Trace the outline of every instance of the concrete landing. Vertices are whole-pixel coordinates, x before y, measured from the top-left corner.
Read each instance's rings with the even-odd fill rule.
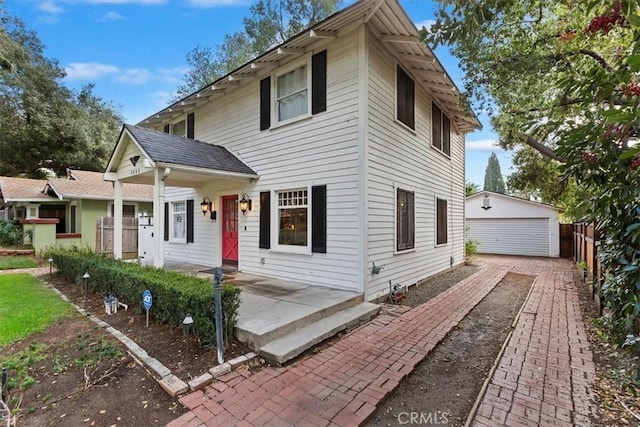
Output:
[[[334,314],[309,324],[283,337],[268,343],[260,348],[260,355],[270,362],[279,365],[292,359],[300,355],[306,350],[319,343],[352,326],[356,325],[362,321],[368,320],[374,316],[379,312],[381,307],[375,304],[364,302],[340,311]]]
[[[236,330],[238,339],[255,349],[259,349],[266,344],[319,320],[363,301],[362,295],[358,293],[276,280],[240,273],[236,273],[229,281],[242,289],[241,302],[239,309]]]

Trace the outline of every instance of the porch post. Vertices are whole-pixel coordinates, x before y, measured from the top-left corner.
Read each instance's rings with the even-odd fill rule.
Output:
[[[113,255],[115,259],[122,259],[123,249],[122,245],[123,245],[122,235],[123,231],[123,211],[122,188],[122,181],[116,179],[113,184],[114,186],[114,235],[113,237],[114,251]]]
[[[164,179],[166,175],[165,170],[158,168],[154,170],[154,191],[153,206],[154,222],[153,226],[154,230],[153,247],[153,262],[155,267],[160,268],[164,267],[164,224],[167,219],[164,217],[165,191],[165,186]]]

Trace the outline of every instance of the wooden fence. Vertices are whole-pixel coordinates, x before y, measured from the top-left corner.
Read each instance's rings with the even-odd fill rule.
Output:
[[[600,244],[600,236],[599,232],[594,224],[580,223],[574,223],[574,251],[574,261],[581,269],[583,273],[583,279],[585,283],[588,283],[594,300],[599,308],[600,313],[602,312],[601,287],[603,280],[603,274],[598,256]]]
[[[131,216],[123,216],[123,222],[122,239],[123,251],[122,255],[123,259],[134,259],[138,258],[138,218]],[[114,217],[101,217],[96,219],[96,252],[104,254],[113,257],[113,248],[114,244],[113,240],[114,232]]]

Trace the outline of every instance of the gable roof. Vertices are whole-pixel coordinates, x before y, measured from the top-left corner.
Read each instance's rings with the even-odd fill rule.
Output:
[[[48,180],[47,185],[60,199],[83,199],[106,200],[113,200],[114,194],[113,183],[108,181],[104,181],[102,173],[97,172],[73,170],[69,171],[72,179],[66,178],[53,178]],[[153,201],[153,187],[149,185],[125,183],[122,190],[123,194],[123,199],[127,201]]]
[[[44,190],[46,182],[45,180],[22,178],[0,176],[0,195],[5,203],[20,201],[29,201],[38,202],[55,199],[47,194]]]
[[[142,127],[125,124],[123,128],[130,134],[151,161],[155,163],[175,164],[227,172],[258,176],[254,171],[235,156],[224,147],[149,129]]]
[[[562,210],[557,207],[550,204],[534,201],[510,195],[494,192],[486,190],[483,190],[466,197],[466,200],[469,200],[478,197],[487,195],[492,197],[495,196],[513,200],[538,206],[548,207],[549,208],[557,211]]]
[[[378,36],[397,59],[417,80],[415,85],[427,87],[441,108],[448,114],[459,129],[464,132],[483,127],[468,105],[459,105],[459,90],[431,49],[419,39],[418,29],[397,0],[360,0],[303,31],[231,72],[138,123],[152,126],[157,125],[179,114],[186,113],[208,102],[214,94],[223,94],[249,82],[255,82],[256,77],[265,75],[283,62],[293,59],[313,50],[313,45],[320,41],[337,37],[342,30],[354,24],[365,23],[374,35]]]

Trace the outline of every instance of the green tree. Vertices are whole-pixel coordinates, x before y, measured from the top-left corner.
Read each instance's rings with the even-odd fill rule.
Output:
[[[484,190],[498,193],[505,194],[505,184],[502,175],[500,167],[499,161],[495,153],[492,153],[489,158],[487,166],[485,171],[484,184]]]
[[[426,37],[432,44],[450,44],[464,72],[466,98],[492,115],[491,123],[500,136],[500,144],[506,148],[529,146],[561,164],[558,184],[574,181],[589,196],[583,204],[590,220],[596,220],[605,238],[601,245],[600,257],[603,270],[608,272],[603,287],[604,299],[612,314],[612,321],[621,339],[629,345],[638,345],[640,333],[640,251],[636,250],[640,237],[640,209],[637,205],[640,185],[640,147],[628,141],[637,140],[640,127],[640,24],[640,1],[574,0],[516,0],[508,2],[500,0],[441,0],[436,23]]]
[[[113,106],[93,94],[93,88],[90,84],[75,94],[61,83],[65,73],[56,61],[46,58],[43,53],[44,48],[34,31],[27,30],[22,22],[15,18],[7,18],[2,29],[10,43],[4,44],[9,49],[3,49],[2,54],[11,67],[0,72],[0,175],[15,175],[38,176],[42,167],[51,169],[60,174],[68,167],[92,170],[103,170],[109,157],[123,119]]]
[[[184,77],[183,82],[177,89],[176,101],[203,87],[281,43],[310,26],[315,24],[338,10],[342,0],[260,0],[250,8],[250,16],[243,18],[244,31],[238,32],[226,35],[222,43],[213,48],[208,46],[197,46],[187,53],[186,62],[190,69]]]
[[[476,184],[469,181],[465,181],[465,196],[467,196],[467,197],[476,193],[479,191],[479,186]]]

